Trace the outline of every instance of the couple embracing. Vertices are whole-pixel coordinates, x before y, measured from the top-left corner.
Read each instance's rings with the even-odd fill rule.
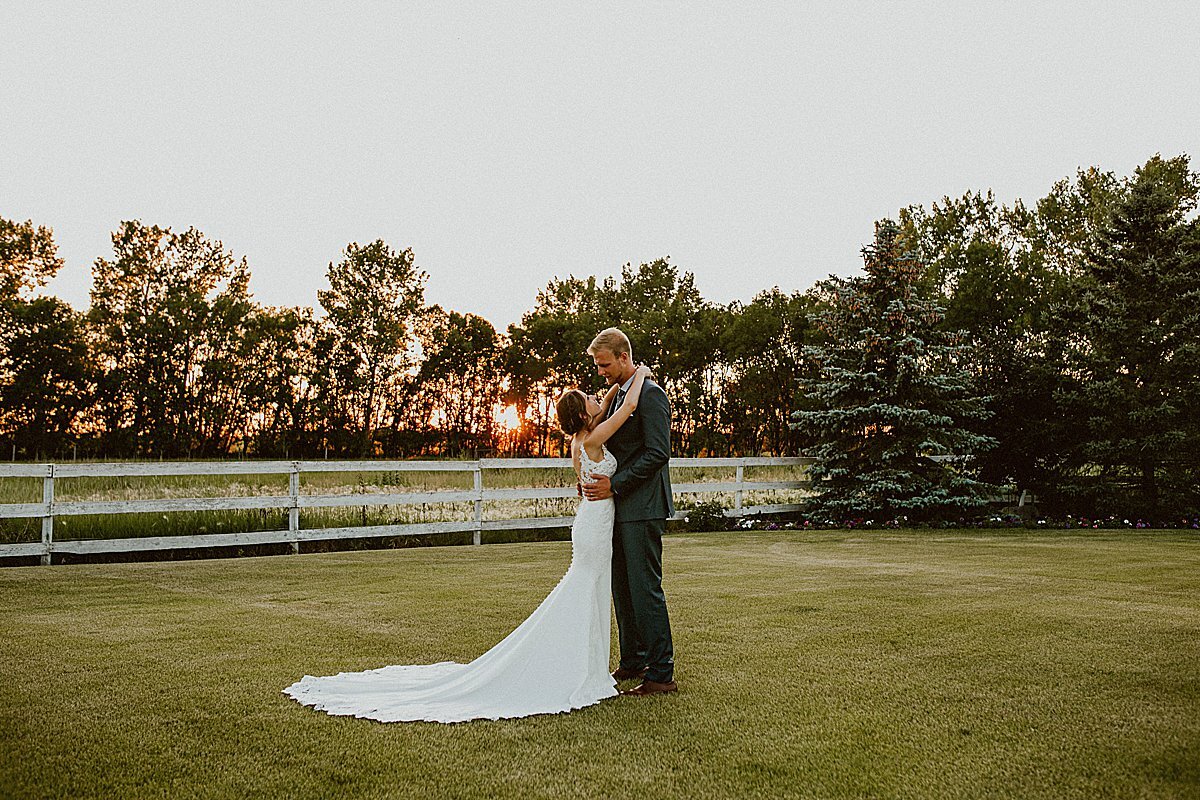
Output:
[[[500,643],[468,664],[392,665],[373,670],[320,677],[306,676],[283,691],[304,704],[329,713],[386,721],[456,722],[482,718],[497,719],[570,711],[616,695],[619,682],[641,681],[621,694],[636,697],[675,692],[673,648],[665,596],[661,586],[662,537],[666,519],[674,514],[668,468],[670,416],[667,394],[648,377],[649,369],[634,365],[628,337],[611,327],[597,335],[588,349],[599,375],[610,384],[605,395],[590,396],[577,389],[566,392],[557,402],[560,428],[571,437],[571,452],[583,495],[572,528],[572,561],[565,575],[537,609]],[[617,619],[621,661],[610,674],[610,592]]]

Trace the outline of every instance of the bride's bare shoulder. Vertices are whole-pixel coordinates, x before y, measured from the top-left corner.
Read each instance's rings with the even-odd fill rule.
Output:
[[[578,445],[581,452],[586,453],[586,457],[593,463],[599,463],[603,458],[602,444],[598,447],[588,441],[586,437],[576,437],[575,441],[578,441]]]

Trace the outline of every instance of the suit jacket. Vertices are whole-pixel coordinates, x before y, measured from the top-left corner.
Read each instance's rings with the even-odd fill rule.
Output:
[[[668,519],[675,514],[668,466],[670,457],[670,404],[664,390],[648,378],[644,383],[637,408],[628,420],[608,439],[607,446],[617,460],[619,466],[609,482],[616,494],[615,507],[617,522]]]

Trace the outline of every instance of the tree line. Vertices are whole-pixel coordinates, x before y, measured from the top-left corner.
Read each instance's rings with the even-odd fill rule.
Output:
[[[879,352],[860,346],[878,326],[848,314],[849,302],[885,317],[892,306],[871,304],[871,287],[832,277],[804,291],[763,290],[749,301],[720,304],[704,299],[690,274],[664,258],[623,268],[620,277],[559,277],[548,282],[520,321],[501,333],[479,316],[431,305],[424,298],[426,276],[413,252],[383,242],[351,243],[327,270],[329,288],[318,292],[316,308],[263,306],[250,296],[248,262],[194,228],[179,232],[134,220],[122,222],[112,234],[112,254],[95,260],[89,308],[84,312],[38,290],[62,268],[50,227],[0,219],[0,446],[17,458],[403,457],[560,454],[564,443],[553,417],[553,399],[567,386],[600,388],[585,350],[595,332],[614,324],[630,334],[636,358],[649,364],[673,401],[673,443],[677,455],[800,454],[822,446],[833,433],[815,422],[842,402],[870,408]],[[1029,490],[1058,507],[1195,513],[1200,439],[1200,227],[1195,214],[1200,179],[1185,157],[1154,156],[1128,177],[1091,167],[1056,183],[1035,203],[1001,204],[988,191],[902,208],[866,250],[867,270],[883,244],[905,265],[888,286],[911,312],[898,330],[922,379],[889,386],[891,405],[932,403],[929,387],[956,380],[976,411],[953,418],[975,479]],[[863,422],[843,447],[898,428],[896,419]],[[855,392],[836,391],[834,376]]]

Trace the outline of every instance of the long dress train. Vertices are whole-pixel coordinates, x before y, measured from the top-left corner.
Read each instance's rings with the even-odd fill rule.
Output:
[[[371,670],[318,677],[307,675],[282,691],[299,702],[332,715],[346,715],[386,722],[406,721],[457,722],[480,718],[497,719],[570,711],[618,694],[609,672],[610,628],[610,586],[614,500],[592,501],[582,499],[572,527],[572,560],[567,572],[538,608],[500,643],[468,664],[447,662],[425,665],[393,665]],[[599,464],[582,454],[583,473],[613,475],[617,460],[606,450]]]

